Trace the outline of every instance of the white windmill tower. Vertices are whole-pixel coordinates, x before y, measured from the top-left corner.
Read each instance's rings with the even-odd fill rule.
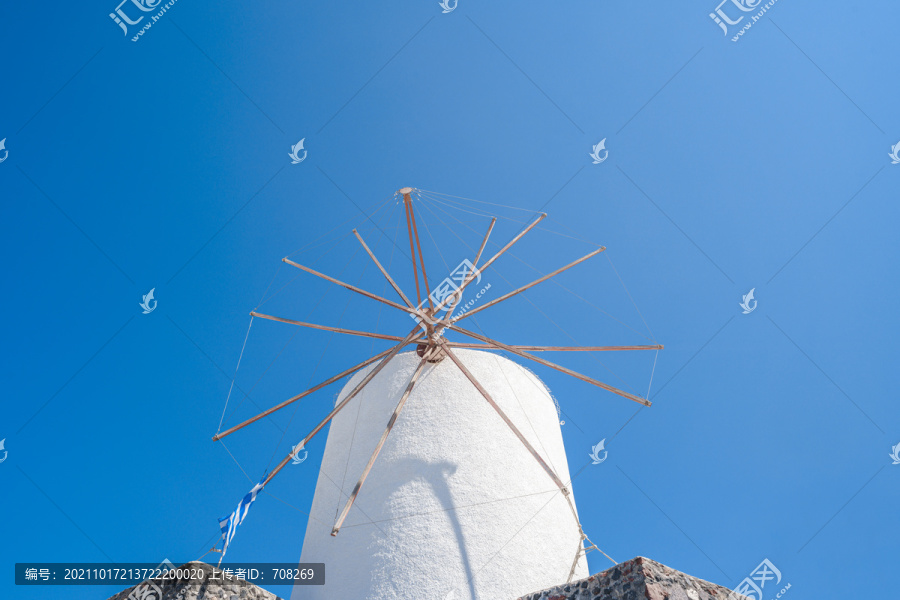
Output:
[[[302,448],[326,425],[331,423],[303,545],[301,563],[325,563],[325,586],[295,586],[292,600],[321,599],[443,598],[500,600],[588,576],[585,553],[596,548],[584,534],[576,510],[556,406],[546,386],[530,371],[490,350],[499,350],[536,362],[647,406],[649,401],[531,354],[548,351],[660,350],[663,346],[526,346],[506,344],[461,327],[458,322],[514,296],[604,251],[603,247],[475,309],[453,315],[467,287],[547,215],[540,215],[482,265],[480,261],[495,223],[493,219],[473,260],[463,262],[455,284],[421,298],[419,271],[427,292],[429,288],[411,195],[420,191],[407,187],[400,190],[406,212],[418,305],[408,298],[355,229],[354,235],[403,303],[391,301],[289,260],[283,262],[412,315],[417,322],[404,337],[311,324],[254,312],[252,316],[346,334],[390,340],[396,345],[214,437],[216,441],[275,411],[351,374],[330,412],[295,448]],[[341,489],[341,472],[359,478],[352,490]],[[294,456],[286,456],[263,482],[267,484]],[[450,341],[447,333],[463,334],[469,341]],[[413,344],[415,352],[402,352]]]

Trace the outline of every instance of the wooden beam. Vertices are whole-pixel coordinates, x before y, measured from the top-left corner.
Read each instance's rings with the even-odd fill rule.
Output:
[[[415,238],[416,245],[418,249],[418,254],[425,287],[429,306],[433,311],[434,306],[430,291],[431,289],[428,281],[420,240],[418,234],[414,210],[412,202],[410,197],[409,208],[409,212]],[[415,254],[412,259],[415,260]]]
[[[292,397],[261,413],[221,433],[216,434],[211,440],[217,441],[251,424],[256,421],[269,415],[287,406],[292,403],[301,399],[325,387],[382,358],[391,352],[386,350],[352,367],[297,395]]]
[[[517,355],[534,361],[611,392],[649,407],[651,402],[643,398],[619,389],[546,360],[532,355],[528,353],[497,341],[475,333],[460,327],[454,327],[454,330],[489,344]]]
[[[518,234],[480,268],[477,268],[463,283],[457,291],[456,294],[450,295],[436,308],[436,312],[442,309],[449,299],[455,296],[461,297],[463,290],[475,277],[478,272],[483,272],[494,262],[527,233],[532,229],[542,220],[547,216],[544,212],[538,218],[526,227],[523,231]]]
[[[497,220],[495,216],[491,221],[489,226],[473,262],[473,269],[476,274],[478,271],[478,264],[493,229]],[[453,305],[454,307],[458,303],[461,297],[464,285],[451,294],[448,298],[455,298]],[[444,307],[447,302],[447,298],[436,308],[432,312],[433,316]],[[439,326],[437,329],[438,333],[446,324],[443,326]],[[435,325],[434,319],[431,319],[431,326]]]
[[[496,403],[487,391],[477,380],[454,353],[444,339],[440,337],[439,342],[442,346],[447,354],[451,359],[494,409],[516,436],[564,494],[568,496],[569,492],[567,488],[555,473],[543,459],[503,411]]]
[[[407,386],[389,420],[383,433],[350,496],[334,525],[331,535],[336,536],[340,529],[362,487],[393,427],[423,369],[427,363],[427,359],[423,358],[415,369]]]
[[[463,313],[451,319],[451,324],[460,320],[468,317],[510,298],[535,286],[567,270],[604,251],[605,247],[600,248],[558,269],[528,284],[506,294],[473,310]]]
[[[406,337],[402,342],[392,348],[381,362],[370,371],[362,381],[338,404],[334,408],[313,430],[302,439],[299,445],[303,447],[341,410],[382,370],[399,351],[416,337],[416,333],[420,330],[418,324]],[[293,451],[284,458],[266,478],[263,483],[263,487],[269,483],[275,475],[282,470],[293,457]]]
[[[401,305],[386,299],[347,283],[341,281],[290,260],[287,258],[283,258],[282,261],[323,279],[339,285],[345,288],[386,304],[412,314],[417,314],[415,310]]]
[[[663,345],[603,346],[534,346],[510,344],[508,347],[527,352],[559,352],[582,351],[590,352],[605,351],[655,350],[660,350],[664,348]],[[492,344],[476,343],[448,342],[452,348],[478,349],[500,349]]]
[[[355,228],[353,232],[373,261],[393,288],[410,308],[415,308],[411,302],[406,296],[401,289],[391,277],[381,264]]]
[[[486,246],[486,244],[498,218],[493,217],[489,226],[488,230],[485,235],[477,253],[473,264],[477,267],[479,261]]]
[[[411,200],[410,198],[411,188],[402,188],[400,191],[403,195],[404,208],[406,213],[407,225],[410,243],[411,252],[411,256],[414,272],[414,277],[417,295],[417,300],[420,305],[422,301],[417,271],[416,254],[414,246],[411,220],[410,219],[410,210]]]
[[[358,336],[395,341],[399,341],[403,339],[402,337],[383,334],[327,326],[304,322],[273,316],[252,311],[251,316],[257,317],[265,319],[304,327]]]
[[[486,269],[516,243],[526,234],[531,230],[541,221],[547,216],[546,213],[541,213],[541,215],[521,232],[517,235],[489,260],[480,270],[483,271]]]

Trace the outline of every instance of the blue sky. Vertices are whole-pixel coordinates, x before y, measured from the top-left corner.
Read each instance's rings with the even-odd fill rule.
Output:
[[[614,376],[643,395],[653,374],[649,409],[535,365],[561,405],[576,500],[586,533],[618,562],[642,555],[715,583],[734,587],[766,557],[779,567],[793,597],[842,598],[857,594],[859,566],[881,556],[886,568],[867,570],[865,585],[877,596],[894,588],[890,562],[898,556],[900,469],[888,456],[900,440],[895,337],[897,191],[900,169],[887,155],[900,140],[895,27],[900,6],[881,0],[852,11],[847,3],[779,0],[735,43],[709,18],[717,3],[578,2],[567,5],[465,2],[445,15],[437,3],[200,3],[179,0],[135,43],[108,16],[117,3],[35,7],[8,3],[0,7],[0,39],[4,40],[0,126],[8,155],[0,165],[6,355],[0,431],[8,456],[0,465],[3,498],[0,561],[16,562],[179,562],[197,558],[211,546],[218,522],[253,485],[220,444],[212,443],[254,306],[279,289],[265,307],[276,315],[404,334],[409,322],[281,264],[287,254],[380,293],[384,285],[350,236],[323,257],[324,246],[296,252],[336,227],[329,244],[356,227],[388,257],[398,213],[392,203],[368,219],[402,185],[504,205],[494,240],[507,240],[535,210],[549,213],[545,228],[605,245],[608,251],[559,280],[607,312],[600,312],[548,283],[529,296],[560,328],[523,300],[478,316],[486,333],[511,343],[565,344],[567,330],[583,344],[663,343],[654,371],[652,352],[611,357],[560,356],[556,360],[601,379]],[[251,396],[226,421],[232,424],[388,346],[255,320],[235,384]],[[227,555],[233,561],[296,562],[325,436],[310,443],[308,461],[285,470],[258,500]],[[327,412],[337,386],[227,439],[228,448],[254,481]],[[585,253],[590,244],[537,229],[516,247],[517,256],[544,273]],[[425,199],[420,212],[452,266],[469,254],[441,223],[443,208],[480,231],[486,219]],[[485,275],[497,294],[535,278],[535,273],[509,256]],[[58,598],[63,588],[17,588],[7,567],[0,596],[25,599]],[[118,588],[65,588],[66,598],[104,598]],[[608,460],[581,470],[599,439],[607,439]],[[401,247],[392,267],[410,291],[413,280]],[[286,155],[302,137],[309,155],[295,166]],[[145,316],[137,304],[152,287],[159,307]],[[591,147],[605,137],[608,160],[592,165]],[[759,305],[748,315],[738,305],[752,287]],[[606,569],[609,561],[592,552],[591,571]],[[443,264],[435,251],[425,259],[438,273]],[[479,236],[455,223],[467,244]],[[726,3],[725,14],[751,16]]]

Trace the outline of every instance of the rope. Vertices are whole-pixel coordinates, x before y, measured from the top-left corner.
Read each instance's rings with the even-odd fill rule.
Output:
[[[288,503],[282,499],[269,492],[268,489],[263,489],[262,491],[273,498],[300,512],[301,512],[321,523],[326,524],[325,522],[312,516],[308,513]],[[252,484],[254,482],[249,476],[244,468],[223,442],[222,445],[226,450],[236,465]]]
[[[647,340],[656,342],[651,333],[651,338],[647,336],[588,300],[562,284],[554,278],[550,280],[554,284],[580,300],[601,312],[624,327]],[[543,275],[539,270],[529,263],[521,258],[512,251],[507,251],[507,254],[537,273]],[[537,226],[535,229],[544,231],[579,241],[584,241],[596,247],[598,245],[592,242],[571,236],[567,236],[554,231],[545,229]],[[457,222],[474,231],[469,225],[439,207],[434,207],[452,218]],[[498,243],[491,241],[493,245],[499,247]],[[620,277],[620,283],[625,287],[623,282]],[[524,223],[526,222],[514,221],[518,223]],[[633,298],[632,303],[634,304]]]
[[[371,221],[371,217],[375,216],[379,212],[394,199],[394,195],[392,195],[375,209],[370,215],[364,215],[364,218],[360,219],[357,217],[351,217],[340,223],[328,231],[296,250],[288,254],[287,256],[291,256],[309,250],[313,244],[315,244],[338,229],[341,228],[351,221],[358,220],[360,224],[368,220]]]
[[[582,531],[578,549],[576,552],[576,556],[573,562],[573,565],[568,578],[567,583],[571,582],[578,560],[581,555],[586,556],[592,550],[596,550],[602,554],[614,564],[612,565],[617,565],[618,563],[595,544]],[[585,541],[591,544],[587,547],[582,547]]]
[[[247,342],[254,317],[251,316],[247,331],[245,337],[239,357],[232,380],[220,420],[219,427],[218,425],[217,433],[221,432],[221,430],[225,414],[235,382],[237,373]]]
[[[498,370],[503,374],[505,380],[513,397],[516,401],[520,409],[539,444],[549,465],[553,470],[554,474],[558,477],[557,469],[551,462],[549,453],[543,443],[528,415],[521,403],[498,358],[495,354],[491,354],[496,362]]]
[[[255,483],[251,477],[247,473],[228,448],[224,441],[220,439],[219,441],[223,447],[235,463],[251,484]]]
[[[266,470],[270,467],[284,438],[300,406],[299,401],[295,406],[287,425],[283,431],[281,437],[276,445],[272,455],[267,465]],[[336,334],[335,332],[331,332],[327,342],[307,383],[307,389],[312,382]],[[341,270],[339,276],[346,270],[363,248],[359,245],[349,260]],[[338,320],[337,326],[341,325],[354,296],[351,295],[348,299],[343,311]],[[325,292],[317,303],[310,312],[307,318],[309,318],[315,310],[321,303],[327,293],[335,287],[331,286]],[[356,284],[360,283],[369,265],[368,261],[357,279]],[[376,241],[374,247],[377,248],[383,236],[379,236]],[[385,214],[388,218],[390,213]]]
[[[564,286],[554,279],[550,279],[553,283],[580,299],[593,306],[635,333],[646,339],[650,339],[618,319],[614,317],[599,307],[588,301],[568,288]],[[568,337],[577,344],[577,340],[539,308],[528,296],[522,293],[523,297],[550,322],[564,333]],[[508,254],[540,275],[546,275],[522,259],[512,252],[507,251]],[[630,388],[621,378],[601,361],[592,353],[591,356],[615,377],[624,384]],[[511,282],[505,277],[497,269],[497,273],[504,281],[512,286]],[[454,216],[441,209],[437,208],[458,222],[465,225]],[[496,246],[500,246],[496,242],[492,242]]]
[[[378,309],[378,313],[375,325],[374,332],[379,333],[381,317],[383,313],[385,305],[380,302]],[[391,246],[391,251],[386,269],[386,270],[390,274],[395,252],[396,244]],[[399,236],[400,214],[398,213],[397,222],[395,226],[395,230],[394,241]],[[385,280],[382,291],[382,297],[386,296],[389,281]],[[374,338],[371,343],[370,352],[374,353],[375,344],[376,342]]]
[[[639,315],[655,343],[656,340],[650,328],[642,313],[635,302],[630,292],[615,267],[608,253],[604,253],[609,263],[616,275],[619,281]]]
[[[264,300],[268,292],[281,270],[284,265],[284,262],[279,262],[276,272],[273,276],[261,297],[259,302],[256,307],[257,310],[260,307]]]
[[[648,389],[646,398],[649,399],[650,395],[650,388],[651,388],[657,362],[657,359],[659,354],[659,350],[657,350],[655,356],[653,366],[651,371],[650,380],[648,385]]]
[[[261,381],[294,338],[299,332],[298,328],[291,336],[282,348],[269,364],[250,389],[249,391],[244,392],[244,396],[241,401],[233,410],[231,414],[228,418],[232,417]],[[299,273],[292,278],[268,298],[261,300],[255,309],[259,309],[264,304],[282,292],[290,284],[304,273]],[[328,250],[312,262],[311,266],[315,265],[335,248],[344,239],[351,234],[347,233],[336,241],[332,245]],[[319,305],[330,289],[328,289],[322,294],[317,303],[307,316],[307,319]],[[285,431],[275,423],[270,416],[266,418],[275,425],[281,432]],[[353,259],[355,254],[345,265],[341,271],[341,274]],[[280,263],[279,270],[280,270],[284,263]],[[269,285],[271,288],[272,281]]]
[[[208,547],[208,546],[217,536],[221,537],[221,530],[216,530],[218,531],[211,536],[207,542],[205,542],[197,552],[199,552],[204,548]],[[214,547],[209,550],[198,558],[197,561],[199,561],[208,554],[216,550]]]
[[[439,222],[443,225],[452,233],[472,252],[475,250],[470,246],[451,229],[439,216],[435,214],[427,204],[423,204],[427,210],[437,218]],[[539,388],[536,388],[540,391],[546,392],[551,397],[553,401],[557,411],[558,417],[562,411],[556,399],[553,395],[549,390],[545,388],[542,390]],[[476,318],[472,316],[472,321],[477,329],[484,335],[488,337],[484,330]],[[510,353],[502,350],[499,350],[507,359],[512,360],[510,357]],[[583,433],[583,431],[573,420],[573,424]],[[442,254],[441,257],[442,261],[446,264],[449,271],[449,266],[443,258]],[[509,281],[498,272],[499,276],[509,283]],[[537,387],[537,383],[532,379],[532,384]],[[530,373],[532,372],[525,367],[521,367]],[[570,418],[568,414],[566,414],[566,418]],[[563,424],[562,420],[559,424]],[[440,255],[441,254],[439,249],[438,251]],[[536,374],[535,376],[536,380],[537,378]]]
[[[249,392],[245,392],[244,396],[238,406],[233,409],[232,416],[239,409],[243,402],[262,380],[293,339],[297,334],[299,330],[294,332],[278,353],[269,364],[254,384],[254,385]],[[230,398],[235,382],[237,371],[240,365],[241,359],[239,358],[237,367],[235,370],[235,375],[232,380],[231,387],[228,394],[221,418],[220,417],[219,431],[221,431]],[[251,483],[253,483],[253,481],[224,443],[224,441],[219,440],[237,466],[238,466]],[[277,426],[275,427],[282,431],[282,435],[278,442],[266,468],[266,472],[270,466],[275,454],[286,434],[287,428],[283,429]],[[313,263],[314,264],[323,258],[332,250],[344,239],[349,235],[349,233],[342,236],[336,241],[331,246],[326,252],[317,258]],[[308,319],[324,299],[328,292],[334,287],[330,287],[325,290],[320,298],[307,316]],[[261,301],[257,306],[257,308],[280,293],[291,282],[289,282],[281,288],[271,296]],[[241,352],[241,358],[242,356],[249,336],[250,326],[252,327],[253,317],[251,317],[250,325],[247,332]],[[317,369],[328,349],[327,345],[320,358],[316,368],[310,378],[310,383],[315,374]],[[359,251],[359,247],[354,254],[347,262],[342,269],[341,274],[345,270],[353,260]],[[373,214],[377,213],[390,203],[391,199],[383,203]],[[294,412],[287,426],[289,426],[299,406],[299,403],[295,408]],[[273,278],[263,295],[264,298],[266,293],[270,289],[275,277]],[[336,228],[333,229],[317,239],[321,239],[333,232]],[[310,244],[308,244],[303,248],[308,249],[316,240]],[[270,415],[268,418],[273,424],[275,424]],[[375,221],[372,221],[374,225],[380,229]],[[382,217],[389,216],[391,211],[390,211]],[[372,220],[368,217],[367,215],[367,220]],[[296,254],[298,251],[291,254]],[[277,277],[278,272],[276,272]]]
[[[372,524],[390,522],[439,513],[457,511],[464,509],[483,505],[509,501],[539,495],[553,493],[559,493],[558,487],[557,489],[529,493],[507,498],[502,498],[484,501],[461,506],[457,506],[418,513],[374,521],[367,523],[360,523],[353,525],[343,525],[342,530],[354,527],[358,527]]]
[[[595,304],[584,298],[569,288],[560,283],[555,279],[549,280],[559,287],[603,313],[612,319],[643,338],[648,340],[655,341],[652,337],[649,338]],[[511,251],[507,251],[507,254],[540,275],[544,275],[541,271]],[[436,207],[459,223],[474,231],[473,229],[457,218],[453,215],[442,209]],[[493,245],[499,247],[498,243],[491,241]],[[625,283],[620,281],[624,287]],[[539,226],[534,229],[541,229]],[[596,247],[597,245],[592,243]]]
[[[361,398],[357,405],[357,411],[351,436],[350,444],[347,454],[347,459],[342,477],[338,504],[336,508],[335,519],[336,520],[340,510],[341,499],[344,494],[344,487],[349,466],[350,458],[355,440],[355,436],[358,428],[358,423],[359,415],[361,411],[362,400]],[[395,226],[395,236],[392,241],[391,259],[388,265],[388,270],[393,262],[394,250],[397,246],[396,242],[396,238],[399,234],[399,228],[402,212],[398,211],[397,218],[397,222]],[[384,236],[389,237],[386,233],[383,237],[378,238],[372,250],[373,255]],[[381,313],[385,304],[380,303],[378,321],[380,324]],[[349,301],[342,314],[341,321],[349,305]],[[367,263],[363,271],[364,274],[370,263]],[[372,340],[372,349],[374,350],[375,339]],[[376,324],[376,333],[378,330],[378,324]],[[358,282],[362,280],[362,273]],[[384,285],[386,291],[387,280]],[[383,291],[382,296],[385,296]]]
[[[259,410],[263,410],[256,402],[251,399],[249,394],[254,390],[271,368],[299,331],[299,328],[291,336],[278,353],[272,360],[250,389],[250,390],[244,393],[244,396],[228,417],[229,421],[238,411],[246,399],[250,399]],[[270,415],[267,419],[280,431],[284,430],[276,424]]]
[[[435,195],[460,199],[478,203],[516,210],[533,213],[538,212],[531,210],[513,206],[505,205],[472,199],[429,190],[418,189],[417,191]]]
[[[286,287],[292,283],[302,275],[302,272],[299,272],[270,296],[261,302],[257,307],[257,309],[281,293]],[[352,233],[349,232],[334,242],[331,247],[320,256],[311,262],[310,266],[314,266],[334,249]]]
[[[528,225],[531,221],[516,219],[502,215],[498,215],[487,213],[476,213],[466,209],[458,203],[450,201],[445,201],[427,194],[423,195],[419,194],[421,198],[444,205],[450,208],[478,216],[489,218],[495,217],[516,223],[522,225]],[[600,247],[595,242],[579,237],[565,234],[554,230],[539,226],[535,226],[534,230],[544,231],[562,237],[590,244],[595,247]],[[538,211],[528,211],[534,214],[542,214]]]
[[[519,295],[523,297],[529,304],[572,341],[578,344],[577,339],[548,315],[529,298],[523,291]],[[633,393],[637,393],[628,382],[624,381],[621,377],[600,360],[594,353],[589,353],[591,357],[614,377]],[[514,257],[518,260],[538,273],[544,275],[540,271],[527,263],[510,252],[506,253]],[[512,283],[495,268],[495,272],[507,283],[512,287]],[[458,221],[453,215],[448,215]],[[496,242],[494,245],[499,246]]]

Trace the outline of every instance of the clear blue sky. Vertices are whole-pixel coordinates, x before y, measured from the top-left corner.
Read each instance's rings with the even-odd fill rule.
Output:
[[[136,43],[107,16],[117,2],[37,6],[6,2],[0,9],[0,136],[9,155],[0,165],[5,292],[0,435],[9,454],[1,465],[0,597],[101,599],[117,588],[20,588],[12,585],[12,563],[29,561],[156,562],[199,558],[212,545],[218,518],[227,514],[252,485],[213,436],[249,323],[249,310],[284,286],[265,308],[277,315],[404,334],[411,325],[281,264],[279,260],[346,221],[374,244],[381,234],[362,213],[372,211],[402,185],[547,212],[548,228],[595,241],[609,249],[561,279],[619,321],[551,287],[537,288],[530,298],[583,344],[643,343],[647,331],[667,348],[659,354],[650,391],[654,406],[635,414],[637,404],[537,367],[566,413],[563,431],[573,475],[589,462],[590,447],[605,438],[608,460],[581,471],[572,484],[586,533],[618,562],[642,555],[727,587],[738,584],[765,557],[782,571],[789,598],[850,598],[859,594],[860,578],[873,596],[889,596],[898,559],[900,465],[891,465],[891,447],[900,443],[896,298],[898,166],[887,155],[900,140],[896,3],[779,0],[735,43],[708,16],[717,3],[239,3],[178,0]],[[251,395],[227,421],[265,408],[350,365],[371,353],[373,345],[255,320],[236,384]],[[260,496],[228,554],[229,560],[292,562],[298,558],[325,436],[309,444],[310,459],[288,468]],[[254,481],[327,411],[337,387],[229,438],[228,447]],[[525,301],[482,317],[483,330],[508,342],[562,344],[568,339]],[[653,355],[554,358],[611,383],[646,393]],[[295,256],[382,292],[383,284],[350,239]],[[583,254],[590,246],[545,231],[526,237],[517,254],[543,272]],[[495,296],[536,276],[510,257],[489,277]],[[463,243],[438,234],[440,213],[421,212],[450,251],[448,263],[467,256]],[[587,154],[603,137],[610,156],[596,166]],[[394,270],[410,289],[409,264],[397,249]],[[289,148],[303,137],[308,158],[290,165]],[[141,315],[140,297],[154,287],[158,308]],[[753,287],[758,308],[742,315],[740,299]],[[518,223],[502,220],[498,242],[517,231]],[[592,571],[608,568],[599,554],[590,555]]]

